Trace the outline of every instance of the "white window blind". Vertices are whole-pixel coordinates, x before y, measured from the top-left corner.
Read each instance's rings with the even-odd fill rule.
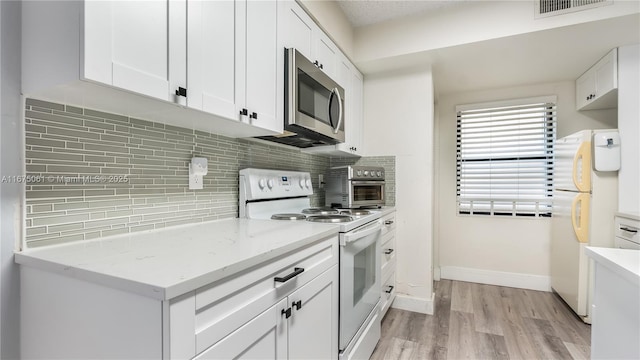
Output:
[[[553,148],[555,139],[556,117],[556,97],[549,97],[516,100],[503,102],[457,106],[457,205],[459,214],[480,215],[527,216],[531,217],[550,216],[552,198]]]

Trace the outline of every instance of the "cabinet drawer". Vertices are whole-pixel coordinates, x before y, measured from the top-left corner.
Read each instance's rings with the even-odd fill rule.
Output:
[[[395,279],[395,271],[388,275],[390,276],[383,278],[382,292],[381,299],[381,316],[384,316],[391,305],[396,296]]]
[[[383,227],[382,230],[382,236],[384,237],[387,233],[392,232],[395,230],[396,226],[396,221],[395,212],[392,213],[387,215],[382,218]]]
[[[194,349],[193,355],[200,353],[261,313],[276,302],[338,263],[338,236],[333,236],[297,250],[289,254],[252,268],[228,278],[198,289],[191,294],[191,305],[171,308],[171,319],[177,319],[184,324],[186,318],[190,318],[191,329],[184,326],[179,330],[171,327],[172,338],[191,338]],[[297,267],[305,270],[296,275],[294,273]],[[276,276],[280,278],[281,282],[275,281]],[[176,331],[183,332],[175,335]],[[288,274],[290,279],[286,280]]]
[[[381,257],[380,262],[381,270],[381,274],[383,274],[383,278],[384,280],[384,275],[387,270],[391,265],[395,267],[396,252],[395,245],[395,236],[391,236],[385,243],[383,238],[383,243],[381,247]]]

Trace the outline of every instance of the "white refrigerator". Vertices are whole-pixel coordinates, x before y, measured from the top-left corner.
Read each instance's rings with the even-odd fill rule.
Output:
[[[608,156],[613,155],[612,159],[615,163],[615,151],[619,152],[620,139],[610,140],[617,136],[617,130],[585,130],[557,140],[554,148],[555,158],[553,181],[553,203],[551,249],[551,287],[585,322],[590,323],[590,319],[593,281],[593,266],[584,251],[585,246],[613,247],[614,237],[614,214],[617,209],[617,171],[595,171],[594,163],[598,159],[599,169],[603,168],[602,164],[609,161]],[[605,169],[613,169],[617,167],[606,164]],[[604,147],[602,141],[609,142]]]

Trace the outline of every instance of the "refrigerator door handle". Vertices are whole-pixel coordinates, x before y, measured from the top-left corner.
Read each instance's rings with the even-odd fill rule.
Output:
[[[590,177],[591,173],[591,141],[586,141],[581,143],[578,149],[575,154],[573,164],[573,181],[578,191],[583,192],[587,192],[591,191]],[[581,163],[580,174],[580,179],[578,179],[578,164]]]
[[[573,229],[577,239],[581,243],[588,243],[589,216],[590,206],[590,194],[586,193],[579,193],[574,197],[571,207],[571,217]],[[577,207],[579,203],[580,208],[580,212],[578,214]]]

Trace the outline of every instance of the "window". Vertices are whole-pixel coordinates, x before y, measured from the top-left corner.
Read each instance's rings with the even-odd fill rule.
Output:
[[[546,217],[551,216],[553,158],[553,149],[555,138],[556,114],[555,96],[491,103],[457,106],[457,206],[459,214],[480,215]]]

